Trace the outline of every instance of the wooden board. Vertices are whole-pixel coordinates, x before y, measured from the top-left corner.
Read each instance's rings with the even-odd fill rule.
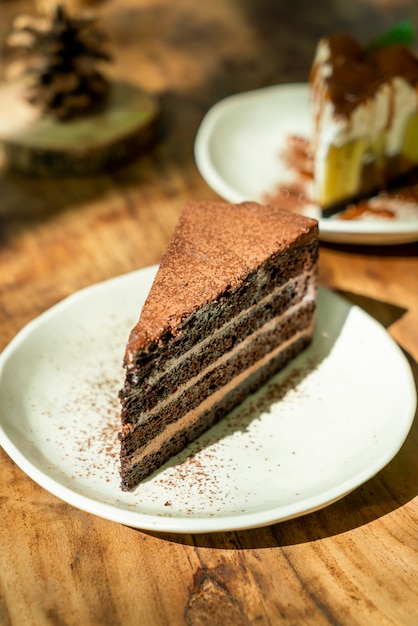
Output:
[[[156,137],[160,108],[157,98],[133,85],[116,81],[111,86],[110,96],[105,107],[101,110],[73,120],[61,121],[48,117],[41,117],[35,108],[28,104],[23,97],[21,83],[6,83],[0,86],[0,138],[2,142],[6,164],[11,169],[36,176],[87,175],[95,173],[126,161],[148,147]]]

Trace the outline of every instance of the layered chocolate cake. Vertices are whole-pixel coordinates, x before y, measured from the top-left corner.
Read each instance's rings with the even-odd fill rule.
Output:
[[[311,342],[316,301],[316,272],[318,233],[316,221],[280,209],[251,202],[239,204],[197,202],[186,205],[159,268],[138,322],[131,332],[125,354],[126,381],[120,395],[122,405],[121,462],[122,490],[131,489],[224,416],[305,348]]]
[[[400,44],[379,45],[364,47],[348,34],[340,34],[323,39],[319,42],[310,76],[310,87],[314,124],[312,151],[313,156],[314,196],[326,215],[328,210],[390,187],[402,180],[405,175],[418,169],[418,59],[409,46]]]

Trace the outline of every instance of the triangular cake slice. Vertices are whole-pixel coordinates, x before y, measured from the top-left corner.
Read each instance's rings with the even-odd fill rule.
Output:
[[[122,405],[121,458],[122,490],[131,489],[233,409],[306,347],[312,338],[316,300],[316,273],[318,234],[317,221],[273,207],[250,202],[240,204],[191,202],[185,208],[162,260],[139,320],[131,332],[125,355],[126,380],[120,395]]]

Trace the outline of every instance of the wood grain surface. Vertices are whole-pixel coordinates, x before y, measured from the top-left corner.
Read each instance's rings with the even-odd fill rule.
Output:
[[[0,626],[71,626],[75,625],[144,626],[276,626],[416,626],[418,622],[418,425],[416,421],[401,451],[377,476],[340,501],[316,513],[257,530],[203,535],[160,535],[136,530],[87,514],[63,502],[36,485],[0,450]],[[412,0],[365,0],[312,3],[305,0],[219,0],[203,3],[192,0],[108,0],[94,5],[111,38],[115,61],[109,73],[117,79],[130,81],[158,97],[163,113],[163,134],[153,150],[119,169],[94,177],[51,179],[29,178],[0,168],[0,350],[24,325],[64,297],[85,286],[158,262],[186,200],[218,198],[198,173],[193,156],[193,141],[201,119],[213,103],[230,94],[272,84],[306,80],[317,39],[323,34],[346,29],[363,39],[373,37],[402,17],[409,17],[418,28],[418,5]],[[418,379],[418,243],[400,246],[364,247],[322,244],[319,263],[321,284],[345,294],[379,320],[404,350]],[[5,0],[0,3],[1,69],[8,59],[3,43],[15,14],[35,11],[34,2]]]

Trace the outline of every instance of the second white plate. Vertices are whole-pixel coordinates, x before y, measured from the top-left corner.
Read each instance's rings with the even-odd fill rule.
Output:
[[[311,124],[308,103],[308,84],[279,85],[233,95],[219,102],[210,109],[202,121],[195,140],[195,160],[201,174],[208,184],[225,200],[232,202],[251,200],[262,202],[264,197],[281,183],[289,183],[292,179],[292,174],[280,156],[281,151],[285,149],[289,135],[311,136]],[[366,220],[350,221],[326,219],[318,219],[321,240],[339,243],[380,245],[406,243],[418,240],[418,220]]]
[[[361,310],[332,293],[321,288],[315,335],[312,345],[276,377],[202,437],[131,492],[121,492],[118,456],[119,404],[117,395],[124,379],[121,364],[126,341],[150,287],[156,270],[154,266],[97,285],[72,295],[26,326],[0,355],[0,443],[13,460],[36,482],[63,500],[90,513],[134,527],[158,531],[193,533],[236,530],[266,525],[316,510],[344,496],[382,469],[399,450],[410,429],[416,405],[415,384],[406,358],[386,330]]]

